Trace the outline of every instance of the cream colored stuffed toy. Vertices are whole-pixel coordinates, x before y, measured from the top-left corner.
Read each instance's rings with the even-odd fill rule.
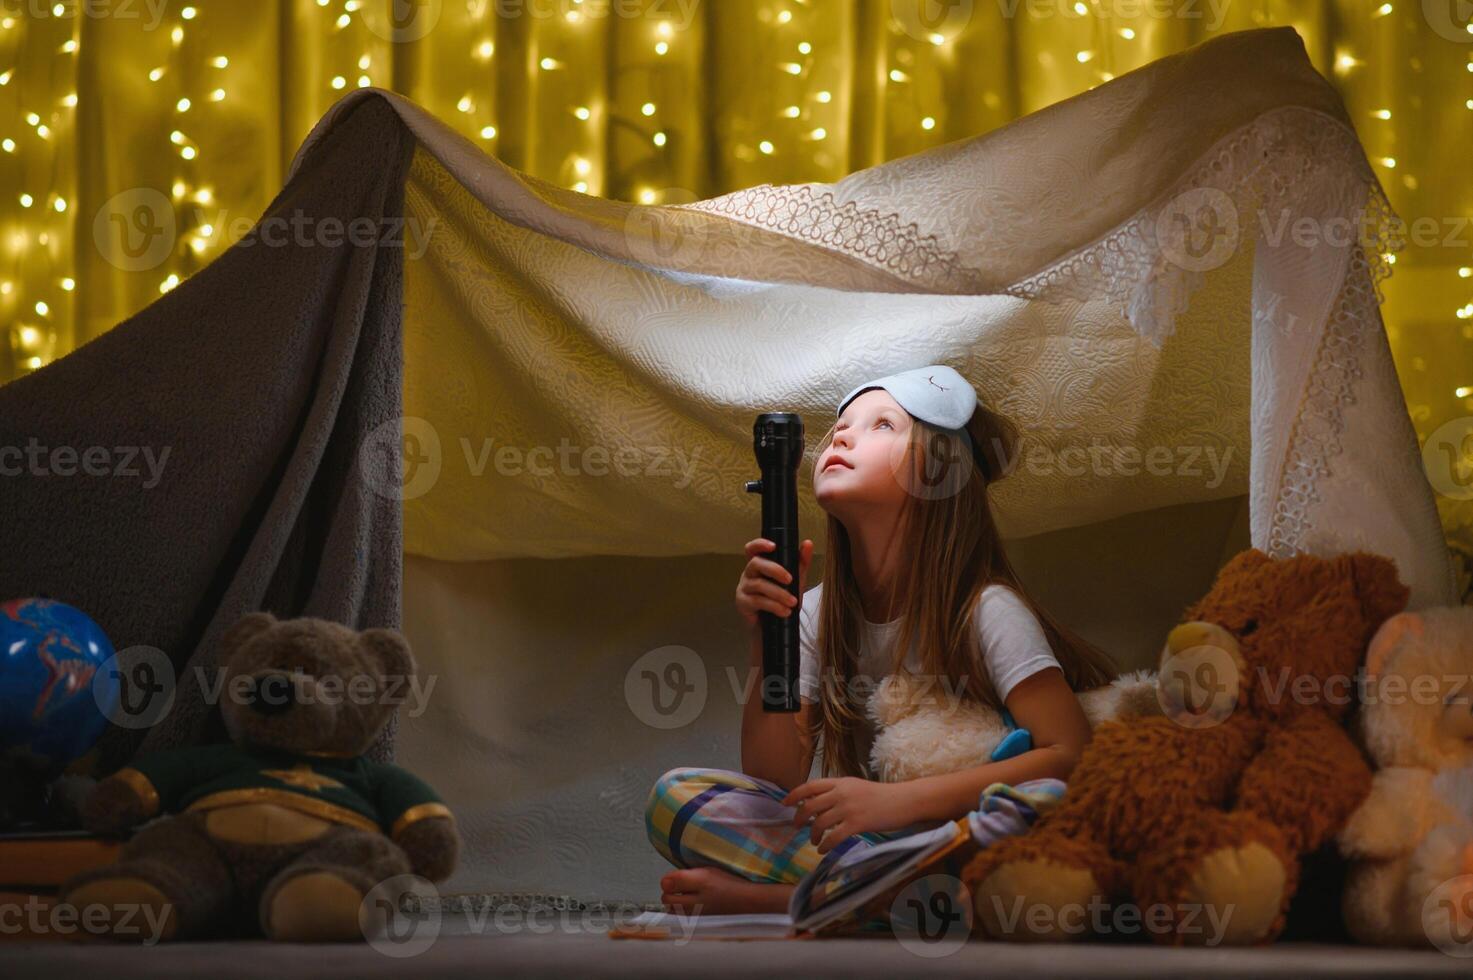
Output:
[[[1348,875],[1342,907],[1350,933],[1361,942],[1389,945],[1420,945],[1473,937],[1473,769],[1473,650],[1473,607],[1445,607],[1398,614],[1381,625],[1368,647],[1360,723],[1365,744],[1377,767],[1371,792],[1338,836],[1341,852],[1355,861]]]
[[[870,770],[879,781],[895,782],[964,769],[1014,755],[1030,746],[1026,734],[993,708],[960,698],[960,693],[899,670],[882,679],[867,701],[867,715],[877,725],[870,758]],[[1092,728],[1104,720],[1161,714],[1154,671],[1142,670],[1123,675],[1108,685],[1078,694],[1081,705]]]

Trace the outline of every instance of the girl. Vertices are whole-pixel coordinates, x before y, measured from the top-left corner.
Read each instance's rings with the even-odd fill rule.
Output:
[[[978,808],[994,811],[988,795],[1006,798],[1009,820],[990,824],[1000,833],[1021,833],[1058,794],[1091,733],[1074,691],[1107,683],[1116,673],[1106,656],[1057,622],[1030,599],[1007,560],[988,507],[987,485],[1005,475],[1019,440],[1014,425],[978,402],[971,384],[947,366],[931,365],[861,384],[841,401],[837,420],[821,440],[813,478],[816,498],[828,515],[824,582],[803,591],[814,542],[805,539],[800,548],[799,602],[786,590],[792,576],[764,554],[776,546],[763,538],[746,544],[748,561],[736,588],[736,606],[749,628],[751,664],[760,681],[762,650],[758,612],[800,616],[802,709],[796,715],[765,712],[757,695],[746,700],[741,728],[741,771],[684,767],[664,773],[651,790],[645,828],[656,849],[678,868],[661,878],[662,900],[671,911],[692,913],[785,912],[795,883],[824,857],[959,818]],[[865,696],[885,674],[901,669],[936,680],[930,690],[949,691],[1005,711],[1032,735],[1032,748],[1005,760],[897,783],[871,780],[867,762],[873,733],[865,713]],[[808,780],[816,744],[821,749],[824,777]]]

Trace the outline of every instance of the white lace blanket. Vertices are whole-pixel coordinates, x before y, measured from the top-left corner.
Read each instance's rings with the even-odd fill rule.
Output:
[[[1336,93],[1311,67],[1296,33],[1285,27],[1223,36],[982,135],[855,173],[833,184],[765,185],[679,206],[637,207],[564,190],[506,168],[405,99],[366,89],[345,99],[387,97],[420,139],[405,198],[411,242],[405,274],[405,437],[414,455],[405,488],[405,549],[440,559],[736,553],[756,528],[751,421],[762,410],[798,410],[808,423],[810,460],[841,393],[870,376],[939,360],[955,365],[1025,430],[1023,458],[992,491],[1005,536],[1023,536],[1172,504],[1248,495],[1252,543],[1274,554],[1370,549],[1395,558],[1418,606],[1454,601],[1452,570],[1380,319],[1376,284],[1388,270],[1390,209]],[[805,472],[803,526],[822,544],[822,519]]]

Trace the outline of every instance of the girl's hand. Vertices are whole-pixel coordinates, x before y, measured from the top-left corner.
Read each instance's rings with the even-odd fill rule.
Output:
[[[901,783],[884,783],[856,777],[829,777],[808,781],[795,788],[782,801],[784,805],[799,807],[793,823],[798,827],[811,818],[810,839],[822,854],[841,841],[860,832],[898,830],[914,823],[908,796]]]
[[[776,549],[776,543],[764,538],[759,538],[748,542],[744,548],[749,560],[739,580],[735,597],[736,608],[751,629],[757,627],[759,611],[768,611],[784,619],[799,606],[800,599],[787,592],[787,586],[792,580],[792,576],[781,564],[761,555]],[[804,584],[813,549],[812,539],[804,539],[799,548],[799,597],[804,590]]]

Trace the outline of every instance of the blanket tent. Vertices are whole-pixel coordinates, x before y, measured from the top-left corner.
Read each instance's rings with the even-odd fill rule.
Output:
[[[221,632],[250,609],[404,628],[433,687],[422,714],[404,713],[375,747],[436,783],[459,814],[468,849],[449,890],[565,892],[591,898],[655,900],[664,864],[644,839],[643,806],[651,781],[671,765],[738,765],[738,682],[747,651],[731,599],[743,543],[760,532],[750,425],[760,411],[799,411],[810,433],[801,522],[823,552],[823,515],[811,496],[811,465],[838,398],[859,381],[907,366],[946,361],[1020,425],[1028,453],[990,492],[1015,564],[1042,603],[1130,667],[1148,666],[1180,610],[1203,592],[1223,560],[1250,543],[1275,555],[1366,549],[1394,557],[1417,607],[1455,602],[1451,567],[1380,317],[1376,287],[1394,245],[1390,209],[1336,91],[1312,69],[1297,33],[1286,27],[1221,36],[982,135],[860,171],[832,184],[764,185],[681,206],[642,207],[580,194],[508,169],[409,101],[377,88],[349,93],[315,127],[257,228],[199,273],[105,335],[0,391],[0,445],[168,447],[167,467],[155,488],[116,478],[6,480],[0,596],[48,594],[88,610],[121,648],[164,650],[179,676],[174,708],[150,730],[109,729],[94,761],[106,773],[138,751],[221,735],[192,667],[211,664]],[[630,669],[648,651],[687,647],[704,667],[694,719],[667,727],[638,706]],[[294,216],[311,225],[369,219],[388,233],[335,243],[281,233]],[[1284,230],[1302,218],[1321,233],[1311,242]]]

